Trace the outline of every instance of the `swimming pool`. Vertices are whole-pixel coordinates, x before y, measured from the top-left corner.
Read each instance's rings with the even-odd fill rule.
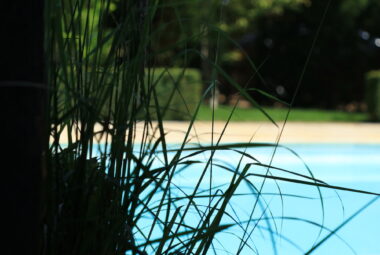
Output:
[[[234,218],[244,222],[241,226],[233,227],[218,235],[214,243],[217,254],[237,254],[243,229],[251,234],[240,254],[303,254],[325,237],[356,212],[376,196],[345,191],[322,188],[278,180],[266,179],[263,184],[263,178],[258,176],[267,174],[267,168],[256,164],[250,166],[249,173],[256,174],[248,177],[252,185],[244,184],[240,185],[236,193],[241,194],[232,199],[226,211],[231,215],[222,222],[227,223],[233,222]],[[268,164],[304,175],[309,175],[308,168],[313,172],[315,178],[337,186],[380,193],[380,145],[348,144],[287,144],[285,148],[278,148],[272,160],[274,147],[249,148],[245,151],[245,155],[229,150],[218,151],[214,156],[215,165],[212,170],[212,181],[206,176],[200,187],[206,190],[209,186],[217,187],[221,190],[231,181],[232,173],[216,165],[228,166],[232,169],[238,165],[241,158],[241,168],[246,165],[259,162],[263,165]],[[380,201],[375,201],[314,251],[313,254],[324,254],[345,255],[349,254],[368,255],[380,255]],[[183,189],[194,187],[203,169],[202,163],[197,163],[186,168],[174,177],[174,183]],[[269,175],[285,178],[294,178],[303,180],[305,178],[284,172],[279,169],[271,169]],[[193,156],[191,160],[198,162],[204,162],[208,160],[209,152]],[[257,192],[262,186],[261,203],[256,204]],[[206,200],[199,199],[199,203],[208,204]],[[257,187],[255,192],[252,186]]]

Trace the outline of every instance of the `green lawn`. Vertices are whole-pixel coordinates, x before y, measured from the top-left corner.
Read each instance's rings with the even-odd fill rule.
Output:
[[[362,113],[351,113],[339,111],[333,111],[314,109],[309,109],[296,108],[292,109],[288,119],[290,121],[306,121],[325,122],[358,122],[367,120],[366,114]],[[268,120],[265,115],[256,109],[244,109],[236,108],[231,121],[266,121]],[[283,108],[272,108],[264,107],[264,110],[276,121],[282,121],[286,118],[287,109]],[[223,105],[218,107],[215,112],[215,120],[227,120],[229,115],[232,110],[232,107]],[[212,111],[207,105],[202,105],[198,115],[197,120],[208,121],[212,119]]]

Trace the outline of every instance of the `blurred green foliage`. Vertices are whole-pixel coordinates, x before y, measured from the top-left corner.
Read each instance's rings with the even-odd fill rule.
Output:
[[[151,75],[148,75],[150,78],[154,88],[155,88],[159,105],[159,109],[164,119],[175,120],[190,120],[194,115],[197,105],[201,102],[202,84],[201,75],[199,70],[195,69],[169,68],[156,68],[151,70]],[[157,110],[155,106],[152,104],[151,110]]]
[[[289,100],[294,93],[297,84],[301,84],[301,90],[295,103],[298,106],[309,107],[334,108],[354,102],[364,102],[365,86],[364,74],[369,70],[379,68],[380,47],[376,46],[375,41],[380,35],[378,23],[379,19],[372,9],[380,10],[380,3],[376,1],[334,1],[327,7],[327,1],[313,1],[309,7],[304,7],[301,11],[287,10],[282,15],[261,17],[258,21],[256,36],[251,45],[247,43],[244,47],[250,55],[255,55],[258,62],[266,61],[261,70],[262,80],[256,79],[255,85],[280,96],[285,100]],[[327,10],[326,16],[311,52],[311,46],[321,21],[322,15]],[[310,60],[304,74],[303,71],[308,53],[310,52]],[[278,88],[284,88],[282,95],[278,94]]]
[[[365,82],[364,75],[367,71],[380,68],[380,47],[375,42],[380,36],[380,2],[375,0],[346,0],[338,1],[314,0],[250,1],[246,0],[224,1],[190,1],[178,2],[170,0],[161,8],[156,17],[155,27],[165,31],[165,36],[156,39],[152,45],[152,52],[158,65],[184,65],[201,69],[207,87],[211,68],[206,66],[200,55],[206,56],[212,61],[216,61],[243,86],[258,88],[287,101],[292,98],[297,84],[301,84],[301,90],[295,102],[296,106],[334,109],[352,102],[364,102]],[[236,92],[229,82],[217,77],[220,82],[220,89],[223,94],[230,95]],[[272,101],[260,96],[255,98],[261,103],[271,105]],[[255,67],[261,67],[258,74],[249,62],[254,62]],[[184,54],[184,48],[193,49],[191,53]],[[189,41],[182,40],[185,36],[193,38]],[[310,51],[310,60],[303,72]],[[316,37],[316,42],[312,50],[312,43]],[[322,25],[321,22],[325,12],[326,16]],[[317,36],[317,29],[321,25],[320,32]],[[162,51],[170,46],[170,50]]]
[[[72,47],[72,50],[80,48],[82,45],[86,45],[81,52],[82,58],[91,60],[96,62],[99,57],[103,62],[109,56],[111,49],[112,41],[107,39],[112,36],[113,31],[106,29],[107,25],[107,21],[109,17],[109,13],[117,9],[116,1],[115,0],[107,2],[104,1],[98,1],[88,2],[84,1],[78,2],[77,10],[73,12],[72,17],[68,16],[59,21],[63,37],[67,39],[67,43],[72,44],[64,47]],[[63,10],[68,13],[72,11],[70,4],[60,4]],[[99,45],[101,45],[101,51],[99,51]]]
[[[368,109],[368,112],[370,116],[370,119],[374,121],[379,121],[380,119],[380,70],[376,70],[378,71],[372,71],[367,73],[366,76],[367,85],[366,92],[366,97]]]
[[[301,84],[301,90],[294,104],[299,107],[313,107],[333,109],[352,103],[363,102],[365,93],[365,75],[367,71],[380,68],[380,38],[380,2],[373,0],[352,0],[334,1],[328,6],[328,0],[281,0],[273,1],[261,0],[255,1],[241,0],[183,1],[169,0],[158,4],[151,30],[149,49],[147,53],[151,66],[163,66],[174,67],[183,66],[200,69],[204,86],[203,90],[211,84],[213,79],[217,79],[220,91],[227,96],[227,101],[236,91],[230,83],[212,72],[212,65],[208,62],[214,62],[222,67],[242,86],[258,88],[285,101],[289,102],[294,94],[297,84]],[[102,38],[112,36],[109,28],[118,27],[123,13],[122,1],[114,0],[106,7],[102,1],[92,3],[88,9],[82,8],[83,13],[73,18],[80,18],[83,24],[88,23],[91,31],[83,31],[77,39],[69,41],[78,45],[88,42],[82,53],[84,58],[89,58],[96,61],[105,62],[111,47],[111,41],[99,41],[99,37],[89,38],[89,34],[95,35],[98,28],[95,24],[100,24],[102,33],[107,33]],[[311,46],[325,11],[327,15],[312,51],[310,61],[303,72]],[[271,105],[274,103],[263,96],[255,95],[255,100],[262,104]],[[69,37],[70,24],[62,22],[62,30],[65,36]],[[121,63],[125,57],[125,52],[121,48],[118,52]],[[94,50],[99,44],[103,44],[101,50]]]
[[[138,118],[145,119],[146,115],[156,116],[158,109],[164,120],[190,120],[194,114],[197,106],[200,102],[202,97],[202,90],[203,84],[200,71],[194,68],[149,68],[145,69],[144,92],[140,91],[145,96],[136,95],[137,101],[143,97],[151,102],[148,110],[146,107],[137,107]],[[121,93],[123,83],[121,75],[118,78],[118,82],[115,82],[115,77],[119,76],[112,70],[108,73],[103,74],[102,84],[100,85],[104,91],[113,89],[113,98]],[[68,89],[64,82],[60,82],[57,93],[60,99],[60,104],[73,104],[73,96],[75,92]],[[103,121],[107,115],[115,116],[115,105],[110,103],[111,97],[100,104],[100,117]],[[87,100],[87,107],[91,107],[96,100],[98,91],[90,91]],[[90,77],[94,75],[94,71],[89,71],[86,75],[86,85],[90,88]],[[60,117],[65,119],[65,114],[61,112]],[[71,70],[68,70],[68,76],[71,76]],[[155,100],[155,94],[157,97],[157,106]],[[140,106],[144,103],[140,101]]]

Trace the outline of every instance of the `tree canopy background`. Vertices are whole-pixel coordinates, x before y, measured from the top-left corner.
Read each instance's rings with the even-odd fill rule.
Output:
[[[166,31],[150,46],[155,60],[152,64],[156,66],[187,66],[203,69],[204,79],[207,85],[211,68],[203,64],[198,54],[184,53],[184,48],[194,50],[217,62],[243,86],[260,89],[289,102],[298,84],[314,39],[317,35],[315,47],[311,50],[311,57],[302,80],[301,92],[295,102],[295,106],[304,107],[337,108],[354,102],[358,104],[364,101],[364,75],[367,71],[380,68],[380,30],[379,21],[380,2],[375,0],[355,0],[333,1],[328,5],[329,0],[285,0],[271,1],[261,0],[257,1],[239,0],[181,2],[170,0],[160,10],[155,21],[155,28]],[[228,97],[236,91],[222,77],[218,77],[221,92]],[[269,105],[274,103],[266,98],[257,94],[256,99],[261,103]],[[259,70],[257,75],[245,55],[249,57]],[[316,35],[325,10],[326,17],[321,27],[320,33]],[[183,40],[190,35],[192,40]]]

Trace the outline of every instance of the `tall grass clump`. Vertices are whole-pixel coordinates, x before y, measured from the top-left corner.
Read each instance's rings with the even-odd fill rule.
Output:
[[[271,213],[270,207],[263,191],[264,181],[283,181],[315,186],[320,192],[320,187],[335,188],[313,177],[310,171],[305,175],[262,163],[246,152],[247,147],[277,148],[276,144],[255,143],[251,142],[227,145],[220,144],[221,139],[235,108],[231,111],[221,135],[212,134],[211,144],[203,145],[196,143],[188,144],[196,115],[203,100],[209,94],[215,92],[216,77],[221,76],[233,86],[266,116],[273,125],[277,125],[247,92],[246,88],[234,81],[215,59],[207,59],[195,48],[188,46],[187,42],[203,36],[203,32],[186,37],[172,47],[184,44],[184,49],[174,57],[184,62],[192,55],[202,58],[212,67],[214,80],[205,81],[207,85],[200,101],[193,107],[182,107],[183,114],[190,115],[189,127],[180,144],[172,145],[167,143],[163,120],[170,109],[174,96],[181,97],[180,83],[181,77],[187,75],[185,66],[171,80],[173,86],[168,86],[167,100],[159,101],[157,85],[162,77],[171,76],[167,68],[154,69],[154,60],[162,51],[153,51],[151,45],[167,24],[153,26],[156,13],[165,8],[184,8],[193,2],[164,2],[149,0],[46,0],[46,44],[49,90],[49,124],[50,140],[45,180],[42,254],[173,254],[209,254],[258,252],[252,233],[264,231],[276,254],[276,238],[281,235],[277,230],[279,223]],[[249,197],[246,218],[239,218],[232,203],[242,196]],[[226,150],[235,153],[238,160],[235,164],[214,158],[218,153]],[[228,37],[215,26],[209,25],[206,33],[217,33],[217,41]],[[228,247],[217,238],[223,234],[234,240]],[[239,187],[244,184],[249,187],[250,194],[239,194]],[[229,181],[220,183],[214,178],[223,175]],[[271,173],[273,171],[289,174],[287,178]],[[252,177],[263,180],[260,185],[252,181]],[[277,185],[278,197],[282,197],[281,186]],[[253,76],[258,71],[251,60]],[[180,17],[171,22],[185,23]],[[263,92],[257,91],[275,100],[275,98]],[[189,171],[191,178],[182,176]]]
[[[48,72],[48,79],[51,87],[50,100],[50,117],[51,139],[46,186],[46,211],[44,245],[44,254],[122,254],[128,251],[139,252],[134,236],[136,211],[140,206],[139,196],[144,183],[142,175],[147,174],[142,161],[145,157],[147,143],[141,142],[142,150],[140,155],[135,155],[135,145],[134,141],[137,119],[137,113],[142,112],[146,116],[145,127],[149,124],[148,94],[152,94],[151,87],[144,86],[144,77],[151,20],[157,4],[146,1],[129,1],[53,0],[46,2]],[[114,14],[116,6],[121,13]]]

